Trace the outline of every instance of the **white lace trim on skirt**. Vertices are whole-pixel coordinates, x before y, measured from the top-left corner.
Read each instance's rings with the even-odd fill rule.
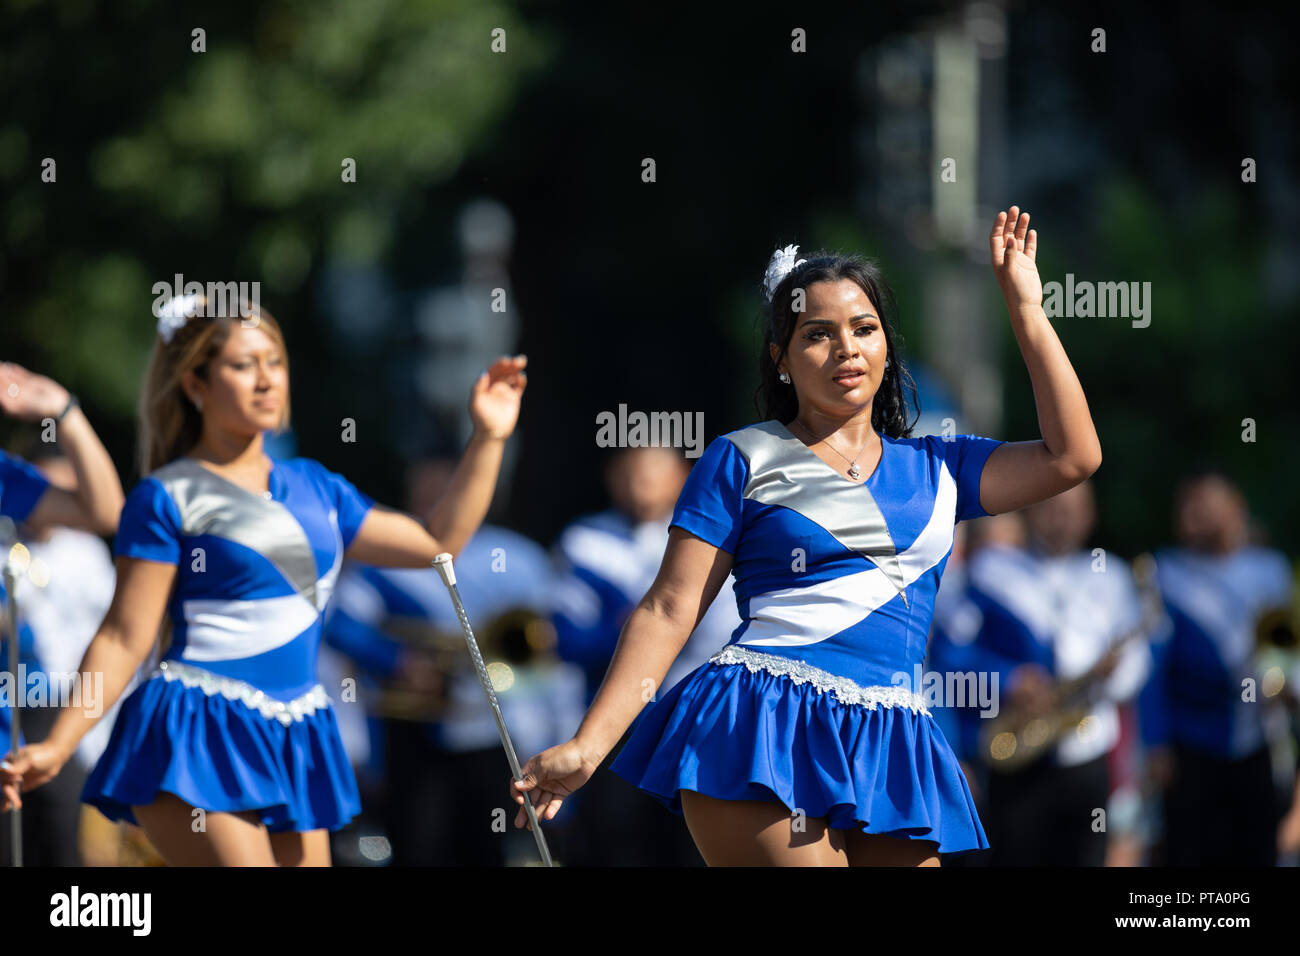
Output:
[[[787,677],[796,684],[810,683],[818,692],[830,693],[845,705],[859,705],[874,709],[878,705],[886,707],[905,707],[920,714],[931,715],[922,696],[904,687],[879,685],[865,687],[799,660],[759,652],[737,645],[729,645],[709,659],[710,663],[721,665],[742,664],[752,673],[760,671]]]
[[[226,677],[175,660],[161,661],[150,677],[161,676],[168,681],[178,680],[186,687],[198,687],[210,697],[219,694],[230,700],[239,700],[265,717],[276,719],[286,726],[330,705],[329,699],[322,685],[318,684],[309,691],[290,701],[283,701],[273,698],[246,682]]]

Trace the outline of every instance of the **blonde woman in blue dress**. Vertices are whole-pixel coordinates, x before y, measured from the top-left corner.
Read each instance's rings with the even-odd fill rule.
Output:
[[[358,791],[328,695],[315,678],[322,616],[344,557],[369,565],[427,568],[440,551],[456,554],[479,526],[492,498],[505,441],[515,427],[525,383],[525,357],[500,358],[474,382],[468,407],[475,427],[446,495],[422,521],[377,506],[342,477],[310,459],[270,460],[263,448],[263,432],[287,426],[289,415],[288,359],[281,330],[269,313],[210,315],[202,300],[175,300],[164,309],[141,403],[142,480],[126,498],[115,546],[117,585],[112,604],[79,669],[103,673],[106,710],[153,647],[165,616],[171,627],[171,641],[155,673],[125,699],[106,750],[86,783],[82,798],[111,819],[138,823],[168,863],[190,865],[329,865],[328,831],[344,827],[360,809]],[[65,708],[47,739],[11,753],[2,777],[5,807],[20,803],[19,788],[30,789],[54,777],[96,719],[81,709]]]
[[[641,713],[612,769],[685,817],[700,852],[709,865],[938,865],[940,853],[963,853],[988,847],[965,777],[911,676],[924,657],[935,595],[951,548],[955,521],[1014,510],[1057,494],[1083,481],[1101,465],[1100,446],[1079,381],[1043,309],[1035,233],[1015,206],[998,215],[990,235],[991,259],[1036,396],[1042,440],[1010,444],[972,435],[911,438],[905,400],[910,382],[895,344],[889,292],[875,267],[858,257],[817,254],[796,261],[797,246],[775,252],[764,283],[771,306],[763,362],[766,421],[717,438],[696,463],[678,501],[660,574],[626,623],[604,681],[575,738],[532,757],[510,792],[520,807],[515,826],[526,826],[523,799],[531,799],[543,821],[553,818],[566,797],[586,782]],[[742,620],[728,646],[664,694],[659,688],[667,669],[731,573]]]

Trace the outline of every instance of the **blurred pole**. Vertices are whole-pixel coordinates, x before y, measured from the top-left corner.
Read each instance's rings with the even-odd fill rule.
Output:
[[[924,275],[921,309],[926,347],[925,358],[957,398],[962,414],[957,430],[996,434],[1003,420],[999,360],[1003,330],[991,308],[998,299],[988,263],[987,231],[998,207],[1020,199],[1003,197],[1006,22],[1004,11],[996,3],[968,3],[950,17],[882,43],[859,77],[874,120],[874,167],[862,199],[870,192],[874,214],[886,222],[900,223],[910,246],[903,251]]]
[[[467,203],[457,220],[463,269],[459,284],[431,289],[417,306],[416,324],[422,347],[416,375],[418,395],[435,419],[457,430],[456,443],[462,446],[469,438],[473,427],[465,411],[471,386],[482,370],[502,355],[516,354],[522,327],[508,272],[515,231],[513,215],[502,203],[486,198]],[[508,443],[502,465],[499,489],[508,488],[519,450],[517,442]]]
[[[1002,197],[1004,85],[1001,66],[1005,52],[1005,13],[991,2],[968,3],[959,15],[935,31],[932,97],[934,218],[937,246],[949,251],[927,285],[927,338],[933,345],[930,358],[955,391],[964,416],[957,429],[995,435],[1003,422],[1000,370],[1001,317],[993,312],[997,298],[990,271],[987,231],[999,205],[1021,200]],[[950,161],[950,179],[943,176],[945,161]]]

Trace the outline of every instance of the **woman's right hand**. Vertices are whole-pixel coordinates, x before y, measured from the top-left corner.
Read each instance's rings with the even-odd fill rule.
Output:
[[[521,781],[510,780],[510,797],[520,806],[514,822],[516,828],[531,828],[524,805],[525,795],[531,791],[532,803],[540,821],[553,819],[560,809],[564,798],[586,783],[599,766],[600,761],[587,754],[575,739],[548,749],[530,758],[521,769]]]
[[[0,813],[21,808],[22,802],[19,794],[21,790],[30,791],[54,778],[69,758],[61,749],[47,741],[27,745],[7,755],[4,761],[0,763],[0,788],[3,792],[3,799],[0,803]]]

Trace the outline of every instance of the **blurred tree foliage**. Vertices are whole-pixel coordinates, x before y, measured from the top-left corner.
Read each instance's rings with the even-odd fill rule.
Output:
[[[118,464],[131,460],[123,438],[154,333],[151,286],[180,272],[190,281],[261,281],[262,300],[285,325],[294,359],[306,372],[317,349],[309,332],[309,278],[322,259],[370,264],[387,258],[411,202],[452,178],[484,130],[499,122],[523,79],[546,61],[548,46],[499,0],[427,0],[232,2],[196,8],[150,0],[111,3],[66,0],[50,3],[10,2],[5,9],[0,77],[0,186],[5,198],[0,269],[7,304],[3,335],[4,355],[73,384],[117,439]],[[506,55],[489,49],[495,28],[506,30]],[[56,160],[56,183],[41,181],[43,158]],[[344,158],[356,163],[356,183],[342,181]],[[204,30],[205,53],[194,50],[198,28]]]
[[[515,214],[511,307],[520,309],[531,373],[508,522],[545,541],[576,514],[604,507],[594,415],[619,407],[706,412],[706,439],[752,421],[760,278],[774,245],[850,248],[879,258],[897,291],[909,352],[927,358],[921,304],[938,255],[911,249],[904,226],[869,213],[874,107],[866,64],[875,45],[953,16],[953,3],[788,5],[757,0],[744,9],[651,10],[588,0],[391,0],[174,5],[155,0],[0,0],[0,285],[5,295],[0,354],[66,380],[92,409],[129,481],[135,392],[153,334],[151,285],[174,275],[263,282],[263,298],[287,328],[293,360],[295,415],[304,453],[318,456],[385,501],[400,501],[399,457],[362,421],[363,444],[340,451],[335,429],[340,416],[399,418],[410,410],[385,387],[410,371],[421,344],[412,318],[352,351],[320,332],[326,263],[356,263],[413,295],[456,278],[455,215],[466,200],[489,194]],[[1084,383],[1103,441],[1099,543],[1128,555],[1168,538],[1170,491],[1178,475],[1200,459],[1217,458],[1243,481],[1255,512],[1284,548],[1300,534],[1300,507],[1291,488],[1297,467],[1300,331],[1293,261],[1297,211],[1284,171],[1295,168],[1293,25],[1256,12],[1199,5],[1176,23],[1118,3],[1106,9],[1110,53],[1089,52],[1095,11],[1018,6],[1010,11],[1006,64],[1006,182],[981,202],[1021,203],[1044,231],[1040,265],[1045,279],[1151,282],[1152,325],[1135,330],[1126,319],[1062,318],[1054,323]],[[1030,386],[1006,321],[1001,322],[1004,420],[999,436],[1019,440],[1038,434]],[[1241,157],[1259,158],[1260,183],[1240,182]],[[40,182],[41,160],[58,160],[58,185]],[[807,30],[807,54],[791,53],[791,26]],[[506,29],[508,54],[491,53],[491,30]],[[357,183],[340,182],[343,158],[357,160]],[[207,53],[191,52],[193,28],[206,29]],[[1257,442],[1242,443],[1242,419],[1256,420]],[[656,181],[642,180],[644,159],[656,160]],[[1002,312],[989,275],[987,309]],[[1223,68],[1206,69],[1205,50],[1215,50]]]

